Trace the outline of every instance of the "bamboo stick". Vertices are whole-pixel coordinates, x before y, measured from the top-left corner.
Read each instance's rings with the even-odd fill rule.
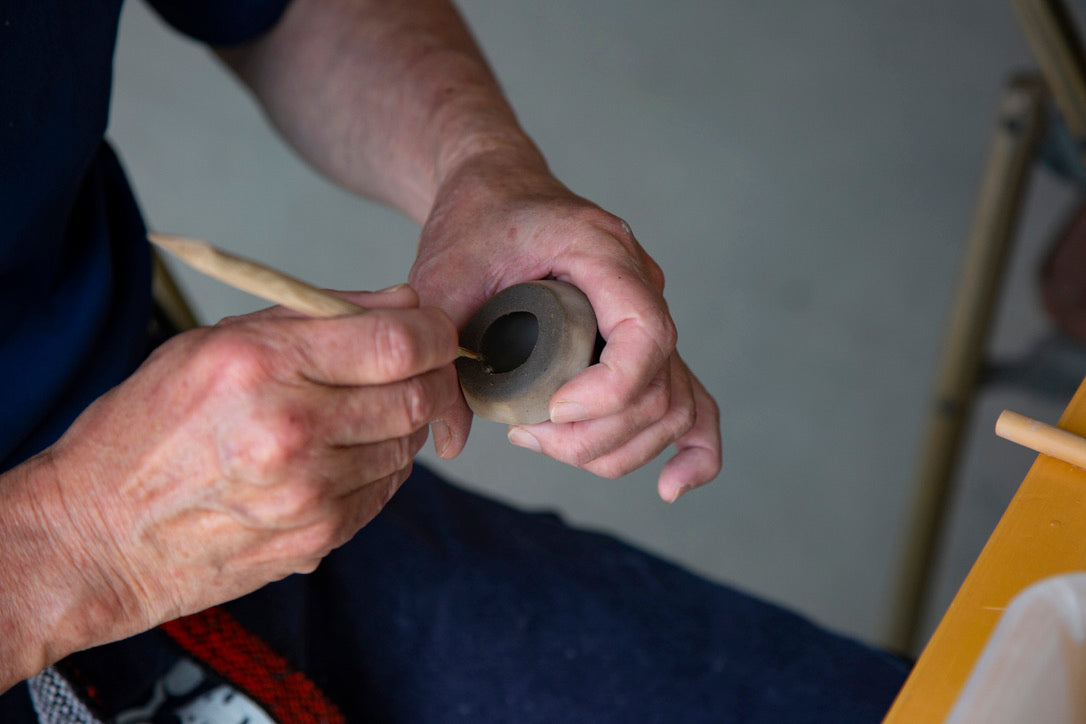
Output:
[[[1086,134],[1086,63],[1081,42],[1065,3],[1061,0],[1012,0],[1013,7],[1065,123],[1075,139],[1080,141]]]
[[[888,645],[902,653],[913,653],[918,647],[919,626],[958,457],[960,440],[967,425],[993,315],[1032,162],[1034,149],[1043,129],[1044,86],[1038,77],[1013,77],[1004,90],[969,233],[955,299],[947,325],[943,349],[936,376],[925,437],[917,467],[906,540],[898,574]]]

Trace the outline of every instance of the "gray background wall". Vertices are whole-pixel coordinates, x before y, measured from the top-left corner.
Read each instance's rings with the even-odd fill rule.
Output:
[[[502,425],[477,421],[468,449],[456,462],[436,464],[447,476],[524,507],[558,509],[573,523],[606,530],[709,576],[793,607],[834,628],[877,642],[882,634],[930,381],[999,89],[1009,70],[1033,64],[1008,5],[977,0],[874,3],[846,0],[811,3],[466,0],[460,4],[521,117],[560,177],[575,190],[627,219],[669,277],[669,301],[680,330],[680,349],[724,409],[725,469],[713,485],[669,506],[655,498],[656,463],[619,481],[600,480],[506,444]],[[330,288],[379,288],[406,279],[418,231],[408,220],[321,181],[276,140],[250,99],[204,50],[167,29],[140,3],[132,2],[123,15],[110,134],[119,146],[153,228],[204,237]],[[1030,462],[1031,455],[993,438],[989,426],[1004,405],[1054,421],[1067,398],[1043,399],[1006,388],[989,388],[982,397],[932,601],[929,625],[948,602]],[[1048,328],[1035,300],[1033,268],[1073,195],[1062,183],[1038,171],[993,347],[1000,356],[1025,351]],[[180,269],[179,275],[205,322],[262,306],[247,296]]]

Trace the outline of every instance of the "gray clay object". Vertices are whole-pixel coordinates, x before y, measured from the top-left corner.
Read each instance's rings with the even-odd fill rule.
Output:
[[[470,408],[479,417],[509,424],[533,424],[549,420],[549,400],[562,385],[593,362],[597,336],[597,322],[589,300],[579,289],[565,282],[546,280],[518,284],[501,291],[486,302],[469,321],[461,336],[460,345],[483,354],[486,364],[467,358],[459,358],[456,363],[463,392]]]

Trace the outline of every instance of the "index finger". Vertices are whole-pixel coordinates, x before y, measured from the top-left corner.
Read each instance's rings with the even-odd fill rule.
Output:
[[[401,381],[450,364],[457,355],[457,331],[448,316],[438,309],[430,307],[418,309],[374,309],[359,315],[320,319],[287,318],[268,320],[262,324],[265,340],[278,345],[298,376],[310,382],[334,386],[380,385]]]
[[[595,311],[600,332],[606,342],[598,363],[579,374],[558,390],[550,400],[551,422],[565,423],[602,417],[618,413],[630,404],[667,362],[675,348],[677,333],[662,296],[643,271],[631,260],[627,263],[594,259],[570,269],[567,279],[586,293]]]

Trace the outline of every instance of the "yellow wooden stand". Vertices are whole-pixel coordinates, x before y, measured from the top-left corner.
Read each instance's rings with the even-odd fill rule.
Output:
[[[1040,455],[1032,466],[917,663],[885,720],[886,724],[945,721],[998,620],[1011,599],[1030,584],[1053,575],[1086,570],[1086,471],[1060,459]],[[1086,381],[1081,385],[1061,419],[1058,427],[1086,438]]]

